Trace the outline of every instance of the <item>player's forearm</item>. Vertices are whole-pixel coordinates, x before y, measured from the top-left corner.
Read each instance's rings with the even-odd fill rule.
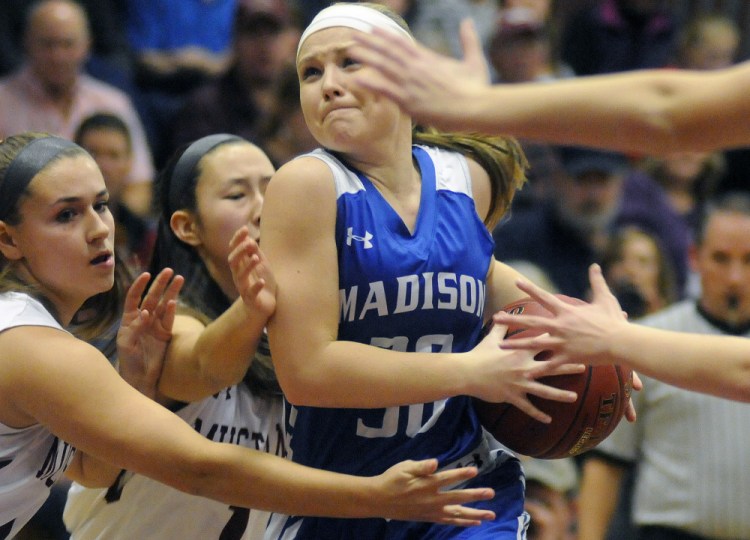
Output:
[[[251,312],[239,298],[219,317],[207,326],[196,342],[193,352],[202,378],[217,391],[242,380],[251,362],[267,321],[267,317]]]
[[[467,369],[458,354],[402,352],[348,341],[334,341],[318,349],[312,347],[296,348],[287,343],[277,345],[272,336],[271,344],[278,378],[286,396],[292,403],[325,407],[386,407],[435,401],[455,395],[468,393],[467,378]],[[297,341],[304,344],[310,343],[303,339]],[[389,346],[384,342],[383,347]]]
[[[213,322],[205,326],[193,317],[183,315],[178,318],[175,331],[167,353],[167,357],[159,383],[159,391],[165,396],[174,400],[189,402],[200,400],[242,380],[248,369],[263,331],[266,317],[250,317],[239,300]]]
[[[352,477],[304,467],[270,454],[255,452],[250,456],[248,450],[222,444],[217,460],[212,460],[206,464],[204,481],[193,483],[190,487],[198,490],[196,494],[221,500],[229,504],[297,515],[308,515],[354,517],[371,517],[377,496],[373,479],[362,477]],[[381,509],[381,514],[387,514],[386,510]]]
[[[557,82],[553,84],[531,83],[512,85],[496,85],[485,89],[463,106],[465,127],[486,132],[508,134],[519,138],[559,144],[573,144],[600,147],[627,152],[638,152],[658,150],[673,151],[676,142],[671,121],[666,115],[665,101],[655,86],[646,85],[643,77],[634,77],[629,81],[611,75],[609,78],[585,77]],[[619,106],[614,105],[611,96],[615,92]]]
[[[462,122],[465,128],[512,135],[520,138],[558,144],[573,144],[604,148],[616,151],[654,155],[683,151],[711,151],[747,145],[750,135],[747,123],[740,121],[747,106],[745,97],[750,86],[750,63],[743,63],[733,68],[711,72],[667,70],[644,70],[632,72],[571,78],[553,83],[528,83],[513,85],[497,85],[482,90],[466,103]]]
[[[152,403],[148,404],[140,400],[140,413],[127,427],[106,440],[97,440],[93,447],[85,446],[112,462],[113,466],[144,475],[187,493],[211,498],[231,505],[301,515],[360,517],[377,510],[386,516],[386,511],[368,498],[376,488],[376,479],[351,477],[305,467],[274,455],[231,444],[213,442],[204,438],[181,419]]]
[[[627,364],[637,372],[689,390],[699,391],[739,401],[750,401],[750,340],[741,337],[700,335],[660,330],[629,323],[626,329],[612,338],[611,355],[614,362]]]

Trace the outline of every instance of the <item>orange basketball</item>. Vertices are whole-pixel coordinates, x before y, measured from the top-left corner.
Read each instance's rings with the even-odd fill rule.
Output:
[[[475,407],[481,424],[501,443],[519,454],[542,459],[554,459],[574,456],[594,448],[612,432],[624,415],[632,392],[632,371],[619,366],[587,366],[587,370],[579,374],[544,377],[538,380],[548,385],[576,392],[579,398],[572,404],[542,399],[536,396],[529,396],[529,400],[538,408],[551,416],[552,420],[550,424],[541,423],[509,403],[489,403],[475,398]],[[550,312],[529,297],[504,307],[503,311],[513,314],[525,314],[551,316]],[[539,335],[539,331],[509,325],[505,340]],[[573,304],[585,302],[565,295],[555,295],[560,299]],[[536,356],[538,360],[545,359],[545,351]],[[578,362],[586,364],[586,358],[579,358]]]

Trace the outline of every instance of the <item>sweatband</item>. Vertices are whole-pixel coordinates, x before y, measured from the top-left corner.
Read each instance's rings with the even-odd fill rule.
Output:
[[[414,40],[413,36],[394,20],[385,14],[370,7],[354,4],[337,4],[321,10],[314,18],[301,35],[297,50],[297,59],[303,43],[310,35],[321,30],[334,27],[347,27],[370,34],[375,27],[388,31],[395,32]]]
[[[204,155],[221,144],[232,141],[244,141],[246,140],[236,135],[226,134],[215,134],[201,138],[190,144],[180,157],[175,165],[170,181],[168,193],[168,209],[170,214],[179,208],[179,198],[183,191],[189,187],[197,165]]]
[[[0,186],[0,219],[5,219],[12,210],[20,197],[25,191],[33,178],[61,153],[68,149],[75,148],[85,152],[80,146],[64,138],[55,136],[46,136],[33,140],[24,147],[13,159],[6,170],[5,177]]]

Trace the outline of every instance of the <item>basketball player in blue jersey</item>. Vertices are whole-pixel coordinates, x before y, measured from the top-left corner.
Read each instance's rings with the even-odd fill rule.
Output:
[[[262,244],[278,282],[277,309],[268,326],[277,375],[289,402],[284,416],[292,459],[322,469],[368,475],[400,459],[436,456],[444,469],[472,462],[481,470],[472,484],[494,487],[497,497],[479,505],[494,511],[497,519],[469,530],[377,519],[342,520],[273,515],[265,537],[274,539],[523,538],[529,520],[523,509],[524,489],[521,469],[517,459],[496,447],[479,425],[470,397],[511,402],[542,422],[550,418],[530,403],[527,394],[563,401],[575,400],[574,394],[549,387],[535,380],[542,375],[580,371],[575,365],[556,371],[526,355],[507,355],[497,347],[503,332],[499,327],[475,348],[484,321],[500,307],[525,295],[513,285],[519,274],[493,259],[493,242],[488,230],[503,214],[524,179],[525,160],[516,141],[501,138],[449,137],[423,131],[413,136],[411,119],[392,101],[352,88],[352,77],[363,68],[349,53],[354,34],[376,26],[409,37],[404,21],[378,4],[337,4],[320,12],[301,36],[297,56],[302,109],[310,131],[323,148],[284,164],[269,183],[261,224]]]

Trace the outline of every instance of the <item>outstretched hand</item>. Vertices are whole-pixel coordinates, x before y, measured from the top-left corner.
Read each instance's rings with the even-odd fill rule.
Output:
[[[611,349],[611,337],[628,324],[627,317],[616,298],[609,288],[598,265],[594,264],[588,269],[592,293],[592,302],[585,304],[572,304],[562,301],[554,295],[529,282],[523,281],[518,282],[517,286],[545,308],[552,313],[552,317],[518,314],[511,315],[500,311],[492,319],[497,324],[514,324],[521,327],[538,330],[545,333],[535,337],[514,339],[502,342],[501,348],[508,350],[519,350],[533,351],[543,349],[552,353],[548,361],[554,365],[563,365],[585,357],[587,364],[600,365],[612,364],[616,362]],[[626,418],[632,422],[637,417],[631,401],[626,412]],[[642,388],[642,382],[635,372],[633,378],[633,389],[637,391]]]
[[[534,395],[544,399],[566,402],[574,402],[577,398],[576,393],[547,385],[537,380],[541,377],[582,373],[586,366],[579,364],[554,364],[545,360],[535,360],[534,356],[543,350],[541,346],[533,349],[509,352],[500,350],[508,327],[501,324],[493,324],[488,334],[469,354],[478,379],[474,383],[476,390],[471,394],[488,402],[508,402],[540,422],[547,423],[551,422],[551,417],[536,407],[529,399],[529,395]]]
[[[184,282],[183,276],[174,276],[172,269],[164,269],[156,277],[144,297],[143,294],[150,279],[150,273],[141,273],[129,289],[125,300],[123,314],[117,336],[118,368],[121,375],[126,381],[145,395],[154,399],[157,393],[158,382],[162,371],[165,353],[172,335],[172,328],[175,316],[177,296]]]
[[[495,493],[491,488],[451,489],[449,488],[477,476],[476,467],[466,467],[436,472],[438,463],[434,458],[421,461],[406,461],[396,464],[374,479],[376,483],[375,495],[382,494],[383,500],[382,516],[392,519],[433,522],[457,526],[474,526],[495,518],[495,513],[489,510],[472,508],[461,505],[472,502],[492,499]]]
[[[552,313],[552,317],[535,316],[526,314],[512,315],[499,311],[493,318],[496,323],[505,324],[512,322],[516,325],[547,333],[536,337],[514,339],[503,343],[502,348],[507,349],[525,350],[544,349],[552,351],[554,360],[561,364],[575,358],[586,358],[588,363],[595,365],[613,363],[610,345],[612,335],[628,321],[617,300],[608,287],[598,265],[592,265],[589,270],[589,274],[593,296],[591,303],[576,305],[569,304],[531,283],[524,281],[517,283],[518,287]]]
[[[241,227],[233,236],[230,242],[231,251],[228,260],[236,289],[246,306],[269,317],[273,314],[276,306],[276,282],[267,260],[256,241],[251,237],[247,227]]]
[[[490,82],[488,65],[483,53],[480,40],[470,18],[461,23],[460,34],[464,57],[461,61],[437,53],[430,49],[403,36],[376,28],[371,33],[359,32],[354,33],[354,38],[358,45],[352,49],[353,56],[365,65],[374,69],[360,70],[355,76],[356,83],[374,92],[383,94],[397,103],[408,113],[424,123],[450,130],[459,130],[472,127],[463,125],[462,107],[471,102],[472,90],[487,87]]]

